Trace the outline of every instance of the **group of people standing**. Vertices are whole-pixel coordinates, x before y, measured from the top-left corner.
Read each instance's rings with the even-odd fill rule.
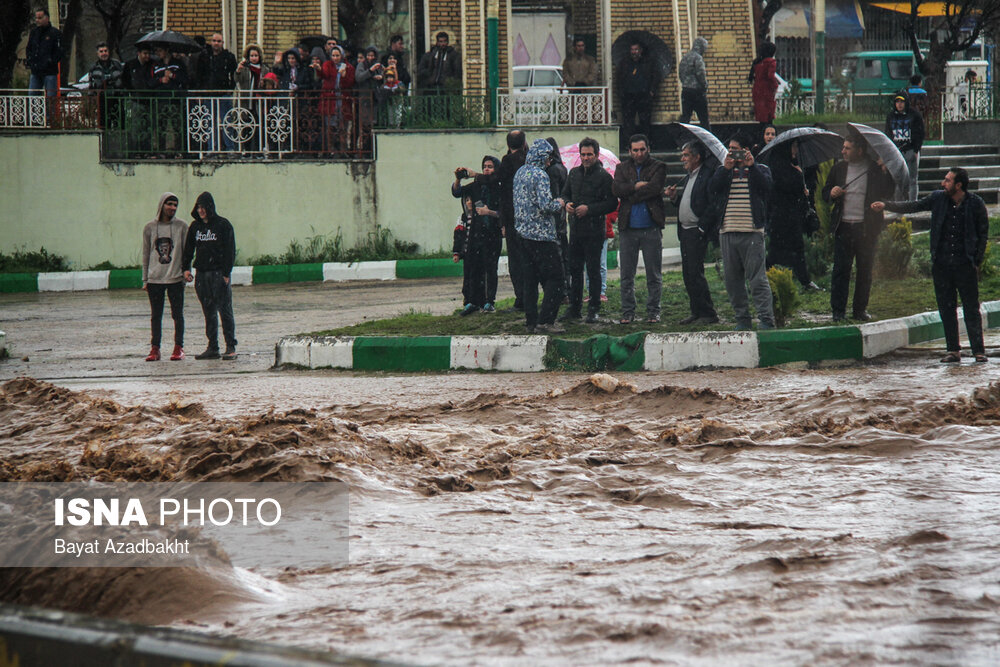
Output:
[[[232,304],[231,276],[236,254],[235,233],[231,222],[217,213],[213,196],[207,191],[199,195],[191,212],[193,220],[190,226],[176,215],[179,203],[177,195],[166,191],[160,198],[155,217],[146,224],[142,233],[141,255],[142,261],[142,289],[147,292],[151,310],[151,349],[145,361],[155,362],[161,360],[162,318],[165,300],[169,301],[174,327],[174,346],[169,360],[180,361],[185,358],[184,345],[185,324],[184,313],[184,285],[193,281],[203,311],[208,342],[206,349],[194,358],[236,360],[235,321]],[[220,318],[226,346],[224,352],[220,352],[218,335]]]

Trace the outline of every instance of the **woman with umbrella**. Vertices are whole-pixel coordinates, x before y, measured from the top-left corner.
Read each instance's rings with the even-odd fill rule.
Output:
[[[791,268],[796,278],[807,290],[820,289],[810,278],[805,259],[805,247],[803,237],[806,218],[809,212],[808,193],[805,184],[802,169],[798,163],[798,141],[783,143],[770,151],[769,165],[773,180],[773,190],[768,219],[768,241],[766,266],[781,265]]]

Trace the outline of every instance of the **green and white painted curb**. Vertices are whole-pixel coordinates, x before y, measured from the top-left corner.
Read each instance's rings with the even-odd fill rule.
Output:
[[[654,333],[638,332],[621,337],[598,335],[582,340],[568,340],[538,335],[480,336],[433,336],[411,337],[388,336],[332,337],[291,336],[282,338],[275,347],[275,367],[288,365],[314,369],[325,368],[371,371],[418,371],[479,370],[533,372],[548,370],[617,371],[670,371],[703,368],[757,368],[793,363],[815,364],[870,359],[908,345],[943,338],[944,331],[937,311],[902,318],[858,325],[806,329],[733,332]],[[1000,327],[1000,300],[981,304],[984,329]],[[959,319],[960,329],[964,331],[964,323]]]
[[[231,275],[233,285],[249,285],[297,282],[335,282],[361,280],[378,280],[383,281],[443,277],[462,277],[463,271],[462,264],[446,259],[399,260],[350,263],[323,263],[284,265],[235,266]],[[35,273],[0,274],[0,293],[84,291],[114,289],[136,289],[142,286],[140,269],[113,269],[115,270]],[[663,266],[671,266],[680,264],[679,248],[663,249]],[[506,256],[501,256],[498,265],[498,275],[505,276],[509,274]],[[617,268],[617,251],[608,251],[608,267]]]

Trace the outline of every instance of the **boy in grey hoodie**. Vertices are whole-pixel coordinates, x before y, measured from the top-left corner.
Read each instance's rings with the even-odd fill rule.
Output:
[[[151,350],[145,361],[158,361],[161,357],[160,351],[164,297],[169,299],[174,328],[174,347],[170,360],[180,360],[184,359],[183,342],[184,332],[183,297],[184,287],[183,254],[187,232],[187,223],[175,217],[178,205],[178,197],[169,191],[160,196],[156,217],[145,225],[142,236],[142,289],[147,292],[151,308],[151,327],[152,333]]]

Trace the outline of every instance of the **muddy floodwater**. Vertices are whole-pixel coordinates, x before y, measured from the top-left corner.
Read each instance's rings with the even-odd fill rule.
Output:
[[[0,302],[14,357],[0,366],[0,480],[80,480],[343,481],[350,485],[350,562],[318,570],[1,570],[0,599],[421,664],[556,665],[657,664],[921,664],[994,665],[1000,663],[1000,377],[997,363],[948,367],[937,363],[938,351],[906,351],[856,367],[633,374],[523,374],[371,375],[267,370],[268,349],[281,334],[309,330],[329,296],[349,312],[372,298],[333,290],[308,298],[292,323],[260,317],[256,331],[247,323],[246,354],[233,366],[219,362],[143,365],[141,300],[68,296]],[[67,310],[86,305],[86,324],[61,338],[72,360],[61,366],[45,338]],[[237,323],[242,303],[282,303],[279,291],[236,290]],[[454,307],[444,283],[429,309]],[[189,308],[189,338],[197,343],[197,312]]]

